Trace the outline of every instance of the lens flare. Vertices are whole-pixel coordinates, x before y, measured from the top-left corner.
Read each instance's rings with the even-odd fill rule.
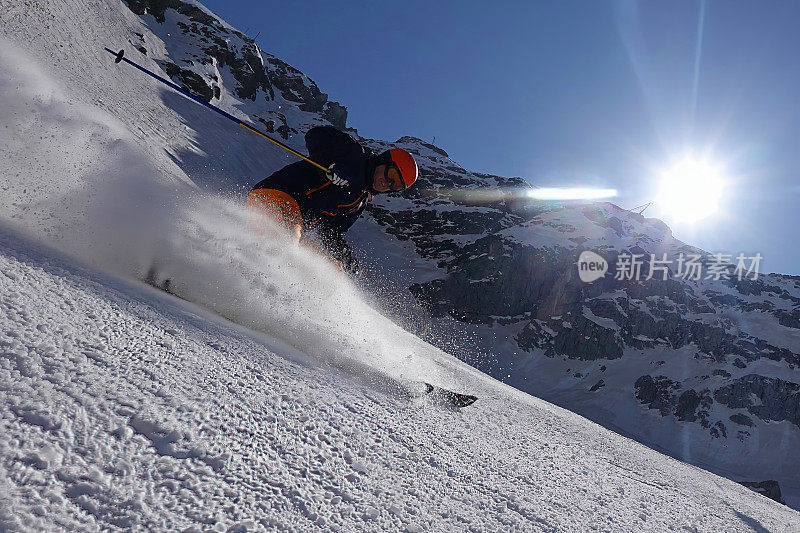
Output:
[[[501,188],[488,187],[479,189],[462,189],[444,188],[434,189],[422,188],[419,192],[426,198],[445,198],[456,203],[468,205],[482,205],[493,204],[505,201],[524,201],[531,200],[554,201],[590,201],[614,197],[618,194],[616,189],[587,188],[583,187],[547,188],[521,187]]]
[[[608,198],[617,196],[617,189],[585,188],[576,187],[578,188],[538,188],[528,191],[528,197],[541,200],[592,200]]]
[[[687,157],[661,174],[660,189],[655,201],[659,206],[673,222],[690,224],[706,218],[716,213],[723,195],[725,184],[719,167],[705,160],[700,160],[693,157]]]

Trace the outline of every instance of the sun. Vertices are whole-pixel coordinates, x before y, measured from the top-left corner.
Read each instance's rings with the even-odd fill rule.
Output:
[[[680,223],[691,224],[714,215],[719,209],[725,186],[720,167],[704,160],[689,156],[662,173],[659,192],[656,198],[656,202],[667,216],[675,222]]]

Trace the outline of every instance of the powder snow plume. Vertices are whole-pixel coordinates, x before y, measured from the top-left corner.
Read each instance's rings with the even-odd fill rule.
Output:
[[[170,291],[240,324],[275,337],[319,361],[328,362],[379,380],[386,376],[398,381],[442,380],[437,366],[428,358],[413,357],[435,349],[406,332],[369,306],[346,275],[308,250],[291,242],[276,226],[269,237],[258,237],[248,230],[250,215],[239,202],[201,192],[180,175],[168,176],[154,167],[119,121],[100,108],[74,103],[36,64],[8,43],[4,43],[0,52],[0,96],[7,104],[0,112],[0,120],[9,127],[0,130],[0,141],[4,152],[0,168],[3,216],[44,242],[97,267],[128,277],[142,279],[151,269],[159,282],[170,281]]]

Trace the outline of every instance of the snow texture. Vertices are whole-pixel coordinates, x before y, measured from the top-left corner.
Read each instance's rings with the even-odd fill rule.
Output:
[[[276,232],[260,239],[245,231],[250,221],[239,202],[200,191],[172,159],[192,145],[195,133],[182,120],[220,128],[200,110],[178,113],[153,95],[153,83],[119,71],[98,46],[116,36],[141,32],[154,51],[158,40],[120,1],[2,3],[2,41],[0,45],[0,208],[0,530],[274,530],[620,530],[787,531],[800,529],[800,515],[737,484],[664,456],[567,411],[500,384],[413,336],[379,313],[345,276]],[[422,394],[421,380],[479,395],[478,404],[459,411],[437,404]],[[152,268],[181,299],[135,281]],[[60,52],[51,40],[56,34],[72,49]],[[45,33],[30,33],[44,21],[51,25]],[[81,66],[74,65],[75,51],[83,53]],[[221,147],[239,145],[230,137]],[[280,166],[277,156],[264,165]]]
[[[0,409],[0,483],[4,488],[2,528],[30,530],[121,528],[219,530],[279,529],[406,530],[661,530],[679,526],[698,531],[789,531],[800,527],[800,514],[736,484],[662,455],[573,414],[502,385],[429,347],[416,353],[419,364],[435,362],[458,380],[460,389],[474,392],[482,398],[472,407],[457,411],[431,403],[410,385],[375,378],[374,372],[343,371],[324,363],[312,349],[303,353],[283,342],[223,320],[198,307],[155,290],[85,268],[6,229],[0,233],[0,389],[3,399]],[[411,351],[424,348],[409,341]]]

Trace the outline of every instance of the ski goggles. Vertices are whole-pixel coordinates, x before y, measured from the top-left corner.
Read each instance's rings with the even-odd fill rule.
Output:
[[[399,170],[396,165],[386,164],[384,175],[387,181],[390,185],[391,190],[397,192],[401,191],[405,189],[405,184],[401,174]]]

